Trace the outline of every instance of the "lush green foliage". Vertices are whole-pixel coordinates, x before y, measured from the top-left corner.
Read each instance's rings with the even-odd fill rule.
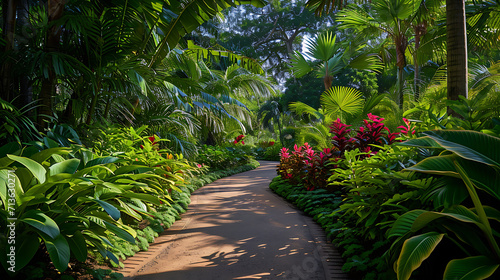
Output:
[[[147,127],[136,128],[112,128],[102,132],[100,141],[91,149],[75,144],[65,147],[49,137],[44,137],[41,142],[34,142],[22,148],[15,143],[1,147],[0,194],[2,229],[6,233],[10,218],[17,218],[16,229],[16,261],[15,271],[22,274],[27,271],[22,269],[38,254],[47,252],[55,268],[62,272],[66,270],[71,259],[84,263],[89,253],[101,259],[110,259],[114,265],[119,265],[120,261],[140,250],[145,250],[163,228],[168,228],[188,208],[190,193],[205,183],[212,181],[226,173],[219,173],[198,179],[192,177],[201,174],[209,168],[187,162],[180,154],[174,155],[167,149],[161,148],[167,140],[147,135]],[[252,162],[249,156],[236,157],[229,151],[218,158],[227,165],[217,167],[231,167],[232,172],[240,171],[242,166]],[[2,260],[6,272],[8,263],[5,257],[9,251],[8,236],[3,235],[1,244]],[[62,139],[65,129],[56,128],[49,134],[56,139]]]

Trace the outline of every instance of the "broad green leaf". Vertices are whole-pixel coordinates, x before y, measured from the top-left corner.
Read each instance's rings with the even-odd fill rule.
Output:
[[[108,251],[106,253],[106,257],[108,258],[116,264],[119,264],[119,260],[112,252]]]
[[[17,250],[16,259],[16,271],[18,271],[28,264],[34,256],[39,249],[40,245],[40,240],[37,236],[33,236],[31,233],[26,235],[21,235],[17,236],[17,240],[19,240],[16,245],[16,252]]]
[[[456,157],[455,155],[448,155],[444,156],[440,156],[430,157],[425,159],[410,167],[404,170],[411,171],[415,171],[432,174],[439,175],[443,175],[455,177],[460,178],[460,177],[454,166],[453,161]]]
[[[451,218],[460,222],[473,223],[481,227],[478,216],[471,211],[462,206],[464,208],[460,208],[460,211],[468,210],[471,213],[467,213],[468,216],[455,213],[451,213],[435,212],[430,211],[423,213],[417,217],[414,222],[411,230],[415,232],[423,228],[428,224],[433,221],[440,218]]]
[[[449,262],[444,273],[443,280],[478,280],[485,279],[489,277],[496,271],[499,266],[499,263],[488,257],[484,256],[474,256],[461,259],[456,259]]]
[[[114,174],[119,175],[124,174],[131,173],[134,171],[136,171],[140,173],[144,173],[150,171],[154,171],[154,168],[147,167],[142,165],[126,165],[128,166],[123,166],[114,171]]]
[[[79,159],[69,159],[55,164],[49,167],[49,175],[52,176],[62,173],[74,174],[78,168],[80,161]]]
[[[455,153],[456,154],[465,159],[474,161],[489,165],[500,167],[500,138],[495,137],[482,133],[474,131],[467,131],[461,130],[457,131],[451,130],[439,130],[435,131],[430,131],[425,133],[444,148]]]
[[[42,235],[43,239],[51,260],[58,271],[62,272],[67,269],[70,257],[70,248],[65,238],[61,235],[57,235],[56,238],[51,238],[47,236]]]
[[[123,229],[113,224],[106,221],[104,221],[105,225],[106,225],[106,229],[113,233],[118,237],[124,239],[124,240],[133,244],[135,244],[136,240],[135,239],[130,233]]]
[[[84,235],[79,231],[76,231],[71,237],[67,237],[68,244],[71,250],[72,255],[79,261],[81,262],[85,262],[87,258],[87,246]]]
[[[443,238],[444,234],[440,234],[436,232],[431,232],[416,236],[415,236],[406,240],[403,245],[400,255],[397,261],[397,268],[396,272],[397,274],[398,280],[408,280],[414,270],[418,268],[424,260],[428,258],[435,248]]]
[[[96,202],[115,220],[118,220],[120,217],[120,213],[118,209],[114,206],[110,204],[107,202],[97,199],[90,199]]]
[[[159,198],[148,194],[138,193],[128,192],[122,194],[123,197],[134,198],[141,199],[139,200],[150,202],[157,205],[160,205]]]
[[[421,137],[414,139],[410,139],[404,142],[398,143],[398,145],[405,146],[413,147],[432,148],[442,148],[438,143],[428,136],[423,136],[425,137]]]
[[[20,144],[16,142],[10,142],[0,148],[0,158],[2,158],[6,156],[8,154],[14,154],[18,155],[21,148],[22,148]],[[1,164],[0,166],[1,168]]]
[[[30,225],[34,227],[47,235],[51,238],[56,238],[60,233],[59,227],[57,225],[52,219],[40,211],[38,210],[30,210],[22,215],[19,221]]]
[[[428,212],[429,211],[424,210],[416,209],[418,210],[413,210],[402,215],[398,218],[391,228],[388,233],[388,237],[390,238],[395,236],[397,237],[402,236],[410,232],[415,221],[421,214]]]
[[[18,162],[23,165],[28,169],[29,169],[32,174],[37,178],[40,183],[44,183],[46,179],[45,177],[46,173],[45,169],[42,165],[37,162],[33,160],[28,158],[11,155],[6,156],[13,160]]]
[[[121,211],[126,214],[127,214],[137,220],[140,221],[143,219],[141,215],[135,211],[126,203],[119,199],[117,199],[117,201],[120,205],[122,207]]]
[[[66,147],[59,147],[55,148],[52,148],[43,150],[37,153],[32,155],[30,158],[39,163],[41,163],[45,161],[55,154],[60,155],[66,155],[70,153],[71,149],[70,149]]]
[[[119,158],[115,157],[107,156],[109,157],[98,158],[88,161],[85,166],[86,168],[92,166],[105,164],[112,163],[116,162],[120,160]]]

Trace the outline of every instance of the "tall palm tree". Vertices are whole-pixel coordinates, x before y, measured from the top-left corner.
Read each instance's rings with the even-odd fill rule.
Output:
[[[396,52],[396,63],[397,69],[399,105],[403,107],[404,70],[407,64],[406,51],[409,44],[409,38],[412,34],[412,24],[422,0],[373,0],[371,5],[360,6],[354,5],[349,6],[339,14],[338,20],[341,24],[341,28],[351,28],[365,35],[373,35],[373,33],[385,34],[390,37],[394,45]]]
[[[446,0],[447,26],[447,95],[449,100],[458,100],[460,96],[468,97],[468,66],[466,22],[465,9],[465,0]],[[450,108],[448,108],[448,113],[456,116],[456,113]]]
[[[317,77],[323,78],[325,90],[327,90],[331,87],[334,75],[338,73],[343,69],[347,67],[362,70],[370,70],[375,71],[380,70],[382,66],[377,56],[373,54],[364,54],[360,52],[364,45],[348,45],[344,49],[340,44],[336,44],[336,36],[331,32],[320,33],[316,38],[311,38],[306,41],[306,46],[307,50],[303,53],[297,51],[292,57],[292,69],[295,76],[300,78],[312,71],[316,72]]]

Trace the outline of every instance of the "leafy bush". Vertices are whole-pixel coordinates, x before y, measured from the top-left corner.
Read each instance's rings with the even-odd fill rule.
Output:
[[[0,169],[0,203],[6,211],[0,212],[4,233],[9,218],[17,217],[16,231],[21,234],[17,236],[15,270],[18,272],[27,265],[39,250],[47,250],[51,260],[59,271],[65,270],[71,257],[81,262],[85,261],[88,252],[94,251],[118,264],[119,260],[113,252],[112,245],[109,240],[123,240],[132,244],[136,243],[137,233],[133,227],[150,215],[160,204],[169,205],[174,201],[171,196],[172,192],[182,192],[179,188],[192,173],[200,172],[200,169],[190,165],[180,156],[175,156],[154,146],[160,139],[141,136],[131,128],[123,131],[123,137],[116,137],[106,142],[109,147],[121,146],[123,151],[99,150],[103,156],[98,156],[91,150],[80,146],[62,147],[54,140],[45,136],[42,142],[20,149],[15,145],[7,145],[1,148]],[[7,271],[5,257],[10,249],[6,245],[8,236],[2,236],[2,255],[5,271]],[[10,206],[13,211],[8,212]]]
[[[207,166],[212,170],[221,170],[226,169],[232,167],[236,167],[247,164],[252,157],[249,153],[250,149],[249,147],[245,152],[245,148],[240,145],[233,145],[225,147],[217,146],[211,146],[205,145],[200,148],[197,158],[196,156],[196,161]]]

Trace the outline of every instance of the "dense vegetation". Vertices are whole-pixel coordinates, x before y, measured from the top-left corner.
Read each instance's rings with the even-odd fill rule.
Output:
[[[157,234],[170,226],[187,209],[191,192],[220,177],[258,166],[254,158],[280,161],[278,176],[270,187],[309,213],[323,226],[346,260],[343,268],[357,279],[461,278],[470,279],[496,278],[500,264],[498,190],[500,145],[499,29],[500,3],[496,1],[434,0],[310,1],[152,0],[113,1],[61,0],[32,1],[3,1],[0,7],[0,216],[0,255],[2,275],[24,279],[65,276],[70,280],[92,262],[118,267],[122,260],[140,250],[146,250]],[[97,271],[93,277],[101,279],[109,272]],[[14,253],[16,262],[8,263]]]

